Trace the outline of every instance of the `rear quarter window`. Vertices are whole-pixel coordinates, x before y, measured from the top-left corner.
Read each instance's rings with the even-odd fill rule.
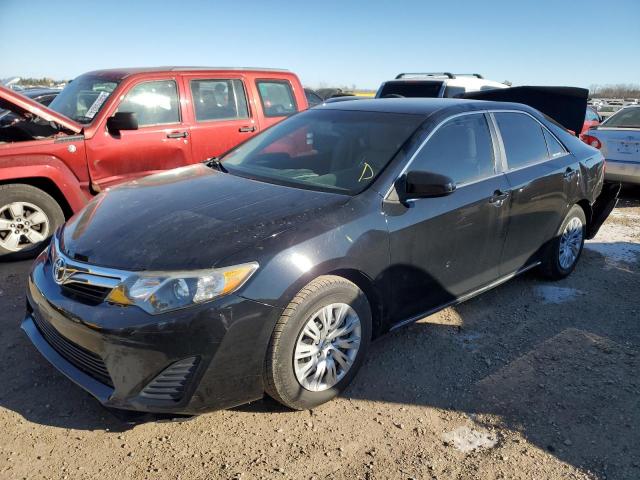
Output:
[[[288,81],[282,80],[258,80],[256,83],[265,116],[270,117],[279,117],[291,115],[297,112],[297,106],[291,85]]]

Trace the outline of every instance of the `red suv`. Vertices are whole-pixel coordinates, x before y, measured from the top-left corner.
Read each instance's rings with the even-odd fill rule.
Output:
[[[257,69],[166,68],[96,70],[77,77],[46,107],[8,89],[0,87],[0,108],[13,111],[10,121],[0,124],[0,255],[29,256],[67,218],[84,205],[91,196],[112,185],[156,172],[199,162],[219,155],[264,129],[298,111],[308,109],[304,90],[297,76],[289,71]]]

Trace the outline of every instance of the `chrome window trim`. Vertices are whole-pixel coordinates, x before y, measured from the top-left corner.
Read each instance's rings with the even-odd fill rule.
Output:
[[[476,180],[472,182],[457,184],[456,189],[486,180],[506,173],[518,171],[522,169],[547,162],[550,160],[560,158],[570,153],[556,135],[530,113],[521,110],[509,109],[489,109],[464,112],[452,115],[438,123],[423,141],[391,184],[384,195],[383,200],[389,200],[389,196],[395,188],[396,181],[405,174],[417,156],[431,138],[444,124],[453,119],[464,116],[476,114],[483,114],[490,117],[491,121],[487,120],[491,133],[492,125],[495,130],[496,138],[491,137],[493,142],[498,141],[500,154],[500,163],[503,170],[495,175]],[[496,113],[515,113],[527,115],[540,125],[544,129],[560,144],[565,151],[565,155],[552,157],[547,147],[547,158],[540,161],[512,169],[508,168],[508,160],[501,133],[494,115]]]

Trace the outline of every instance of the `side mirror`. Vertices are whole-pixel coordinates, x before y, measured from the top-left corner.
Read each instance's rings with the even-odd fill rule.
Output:
[[[450,177],[440,174],[423,171],[410,171],[401,178],[403,184],[398,192],[402,200],[421,198],[429,198],[446,196],[454,192],[456,188],[455,182]]]
[[[132,112],[116,112],[113,116],[107,119],[107,128],[110,133],[114,135],[118,135],[122,130],[138,130],[138,123],[136,113]]]

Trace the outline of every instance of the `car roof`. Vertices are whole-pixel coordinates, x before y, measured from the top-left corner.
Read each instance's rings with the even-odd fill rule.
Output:
[[[251,67],[215,67],[193,66],[163,66],[159,67],[141,67],[119,68],[97,70],[85,73],[88,75],[96,75],[107,74],[112,77],[117,77],[124,78],[132,75],[152,73],[175,72],[187,72],[210,71],[240,71],[263,72],[276,73],[291,74],[290,70],[282,69],[259,68]]]
[[[319,105],[313,109],[322,109],[356,111],[363,111],[420,115],[426,117],[438,111],[449,109],[483,110],[484,109],[511,110],[515,109],[529,112],[534,109],[522,104],[517,103],[462,99],[456,98],[385,98],[381,99],[363,99],[350,101],[348,100],[340,102]]]

